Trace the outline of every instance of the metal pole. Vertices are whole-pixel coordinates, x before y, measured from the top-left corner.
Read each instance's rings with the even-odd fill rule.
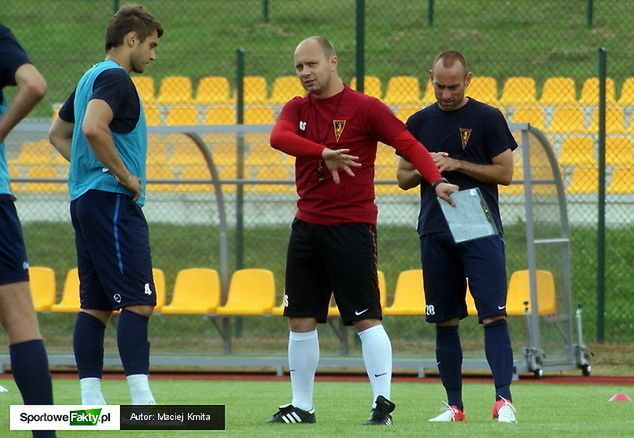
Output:
[[[267,23],[269,22],[269,0],[262,0],[262,18],[266,24]]]
[[[119,5],[119,0],[113,0],[113,14],[114,14],[118,11],[120,6]]]
[[[434,0],[428,0],[428,25],[429,27],[433,27],[434,17]]]
[[[587,27],[592,29],[593,25],[593,0],[587,0]]]
[[[244,178],[244,155],[245,151],[244,138],[244,133],[238,131],[237,136],[237,172],[236,177],[239,182],[237,187],[236,202],[236,269],[243,269],[244,257],[244,244],[243,240],[244,226],[244,188],[242,181]],[[244,66],[244,49],[241,48],[237,50],[237,69],[236,73],[237,103],[236,111],[237,115],[237,123],[240,125],[244,123],[244,96],[243,92]]]
[[[605,179],[606,175],[605,162],[605,146],[606,90],[607,64],[607,49],[599,48],[599,98],[598,107],[599,111],[598,154],[598,170],[599,174],[598,199],[597,242],[597,341],[603,343],[605,335],[605,321],[604,317],[605,311],[605,229]]]
[[[365,64],[365,0],[356,0],[356,89],[360,92],[364,92]]]

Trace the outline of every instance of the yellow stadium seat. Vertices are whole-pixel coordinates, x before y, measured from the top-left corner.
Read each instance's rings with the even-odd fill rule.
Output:
[[[164,273],[161,269],[157,268],[153,268],[152,270],[155,289],[157,301],[155,308],[156,311],[160,311],[165,304],[166,296],[166,290],[165,277]]]
[[[195,145],[191,144],[184,144],[174,149],[174,151],[168,161],[168,164],[173,167],[181,167],[193,165],[207,165],[202,154]]]
[[[384,102],[390,105],[413,104],[418,104],[421,102],[419,78],[412,76],[394,76],[389,79],[387,84]]]
[[[625,79],[623,83],[619,99],[618,104],[622,106],[634,106],[634,75]]]
[[[149,104],[144,107],[146,122],[148,126],[157,126],[161,125],[161,115],[160,110],[157,106],[152,104]]]
[[[378,282],[380,303],[383,310],[387,304],[387,297],[388,293],[387,291],[385,275],[381,270],[377,270],[377,278]],[[336,317],[340,316],[340,312],[332,299],[333,304],[329,307],[328,312],[328,317]],[[283,315],[283,302],[281,305],[274,308],[274,315]]]
[[[574,166],[579,165],[592,166],[596,166],[596,159],[594,149],[594,142],[591,137],[583,136],[572,136],[565,139],[562,145],[559,160],[560,164],[564,166]]]
[[[586,105],[591,106],[598,105],[599,100],[599,78],[595,77],[589,77],[583,83],[579,103],[582,105]],[[616,104],[614,79],[610,78],[606,78],[606,103],[610,105]]]
[[[204,125],[232,125],[236,123],[236,112],[234,108],[224,107],[212,107],[207,109],[204,116]]]
[[[56,289],[55,274],[52,268],[39,266],[31,266],[29,269],[30,286],[31,294],[34,310],[37,312],[50,311],[51,308],[55,301]]]
[[[255,172],[255,180],[278,180],[282,181],[293,180],[289,167],[284,165],[268,165],[263,167],[259,167]],[[279,194],[284,193],[291,193],[295,191],[295,184],[271,184],[255,184],[246,186],[246,192],[251,193],[275,193]]]
[[[396,171],[399,161],[399,156],[395,154],[395,149],[382,143],[378,143],[377,150],[375,162],[375,166],[389,166],[393,167]]]
[[[22,191],[31,192],[57,192],[59,193],[67,191],[67,186],[65,181],[61,181],[57,183],[49,182],[28,182],[23,184],[21,188]],[[27,178],[40,179],[57,179],[59,178],[56,167],[46,166],[30,167],[27,172]]]
[[[284,104],[295,96],[304,96],[306,93],[297,76],[288,76],[283,76],[277,77],[274,81],[270,101],[270,103],[280,105]]]
[[[507,186],[499,185],[498,190],[501,195],[515,196],[524,194],[524,169],[520,160],[513,160],[513,181],[517,181],[517,184],[511,184]]]
[[[571,105],[576,103],[576,88],[574,79],[567,77],[548,77],[544,83],[543,87],[542,94],[539,100],[540,104],[545,105]]]
[[[570,194],[593,194],[597,192],[598,186],[598,171],[596,167],[585,167],[577,166],[573,171],[569,185],[566,191]]]
[[[495,106],[499,106],[499,101],[497,95],[497,81],[494,77],[484,76],[474,76],[466,90],[466,95],[484,103]]]
[[[411,115],[412,115],[423,108],[419,105],[401,105],[396,113],[396,117],[400,120],[405,123]]]
[[[138,94],[143,103],[147,104],[149,103],[153,103],[155,99],[154,80],[151,76],[133,75],[131,78],[134,84]]]
[[[217,308],[218,315],[257,315],[270,314],[274,305],[275,295],[275,282],[273,273],[267,269],[260,269],[253,268],[249,269],[241,269],[237,270],[232,274],[226,304]]]
[[[505,82],[503,88],[500,103],[505,106],[533,105],[537,105],[536,94],[536,87],[535,80],[530,77],[509,77]]]
[[[187,268],[179,271],[176,278],[173,294],[170,304],[163,306],[161,310],[162,314],[196,314],[203,315],[214,313],[218,307],[221,298],[220,281],[217,270],[205,268]]]
[[[68,313],[74,313],[80,311],[80,286],[78,270],[77,268],[72,268],[67,273],[61,300],[60,302],[51,306],[51,312]]]
[[[261,104],[267,102],[267,83],[265,78],[261,76],[245,76],[243,84],[244,88],[244,102],[248,104]]]
[[[467,307],[467,311],[468,315],[474,316],[478,314],[474,299],[468,286],[467,287],[465,298],[465,300]]]
[[[634,166],[622,166],[615,168],[606,191],[610,194],[634,194]]]
[[[167,166],[152,165],[147,167],[147,171],[146,178],[148,180],[147,187],[148,192],[170,192],[174,190],[173,184],[153,183],[148,181],[153,180],[173,180],[175,177],[173,172],[171,168]]]
[[[197,88],[195,102],[197,104],[218,104],[229,103],[232,101],[229,82],[227,78],[223,76],[205,76],[200,79]]]
[[[166,124],[169,126],[188,125],[198,125],[198,112],[196,107],[192,106],[177,106],[169,109],[167,115]]]
[[[30,142],[26,142],[21,145],[17,158],[8,161],[13,165],[24,166],[44,164],[51,164],[53,161],[53,148],[47,140],[39,140],[41,141]]]
[[[531,311],[532,305],[530,297],[530,279],[528,270],[520,270],[512,273],[509,280],[507,298],[507,314],[511,316],[519,316],[524,315],[526,306],[524,303],[528,301],[528,310]],[[536,270],[536,286],[538,305],[538,315],[552,315],[556,313],[556,301],[555,284],[553,275],[550,271],[542,270]]]
[[[209,170],[206,165],[189,165],[182,168],[180,175],[181,180],[210,180],[211,178]],[[209,192],[213,190],[212,185],[210,181],[206,181],[203,183],[182,183],[176,185],[175,190],[182,192]]]
[[[398,277],[395,290],[392,304],[383,309],[384,315],[425,315],[425,301],[423,285],[422,269],[413,269],[401,272]]]
[[[540,130],[544,130],[545,124],[545,117],[543,108],[534,106],[530,107],[518,107],[513,113],[513,122],[518,123],[530,123],[530,125]]]
[[[375,97],[380,99],[382,96],[382,86],[381,81],[379,77],[370,75],[366,75],[364,78],[364,94]],[[356,90],[356,77],[352,77],[350,84],[350,88]]]
[[[557,107],[553,112],[551,123],[546,132],[563,134],[576,133],[586,133],[587,131],[584,124],[584,115],[583,110],[579,107]]]
[[[606,112],[605,129],[607,134],[626,134],[625,119],[623,109],[620,107],[607,107]],[[599,128],[598,124],[599,114],[598,108],[595,108],[592,113],[592,119],[588,131],[593,134],[598,134]]]
[[[192,87],[191,78],[184,76],[167,76],[161,80],[157,102],[163,104],[188,104],[192,103]]]
[[[605,159],[607,165],[619,166],[620,165],[634,165],[634,151],[631,139],[628,137],[607,137],[605,145],[606,152]]]
[[[273,124],[275,121],[275,119],[272,108],[268,107],[251,107],[245,109],[244,114],[244,124]]]
[[[403,195],[408,193],[398,187],[396,176],[397,166],[375,166],[375,181],[380,180],[386,180],[391,182],[387,184],[375,184],[375,194],[380,195]]]

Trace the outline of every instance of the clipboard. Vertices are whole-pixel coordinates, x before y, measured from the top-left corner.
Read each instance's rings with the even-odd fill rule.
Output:
[[[485,201],[479,188],[473,188],[452,193],[450,197],[454,200],[456,207],[453,207],[443,200],[439,198],[437,198],[444,216],[446,220],[455,243],[459,243],[493,235],[497,234],[498,230]]]

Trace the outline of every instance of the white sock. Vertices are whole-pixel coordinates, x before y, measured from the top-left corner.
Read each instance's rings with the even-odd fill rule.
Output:
[[[313,408],[313,392],[314,380],[319,360],[319,350],[318,333],[316,329],[309,332],[290,332],[289,339],[288,352],[292,391],[292,405],[301,409],[308,411]]]
[[[82,405],[105,405],[107,404],[102,393],[101,388],[101,378],[94,378],[81,378],[80,381],[81,401]]]
[[[380,394],[390,401],[391,380],[392,372],[392,350],[390,340],[382,325],[378,325],[358,333],[362,344],[362,352],[365,366],[373,390],[374,402]]]
[[[126,377],[128,383],[131,400],[131,405],[151,405],[156,404],[149,386],[148,375],[142,374],[134,374]]]

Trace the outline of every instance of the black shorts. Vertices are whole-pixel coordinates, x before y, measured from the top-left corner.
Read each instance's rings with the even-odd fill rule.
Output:
[[[319,225],[297,220],[293,222],[287,255],[285,305],[284,315],[288,317],[314,317],[320,323],[326,322],[330,300],[333,293],[343,321],[345,325],[351,325],[355,321],[367,319],[382,319],[377,273],[376,229],[373,225],[362,223],[352,223],[336,225]]]
[[[421,254],[426,304],[426,320],[431,323],[440,323],[455,318],[465,318],[468,314],[465,300],[467,281],[478,311],[478,317],[480,321],[493,316],[506,315],[507,282],[506,277],[504,242],[501,236],[496,235],[455,244],[450,232],[425,235],[421,237]]]
[[[10,195],[0,195],[0,285],[4,285],[27,281],[29,280],[28,268],[29,268],[21,226],[13,200],[14,198]]]
[[[156,293],[153,279],[148,226],[141,209],[128,195],[96,190],[91,190],[71,202],[70,211],[75,234],[80,283],[80,301],[82,309],[111,310],[136,305],[156,306]]]

